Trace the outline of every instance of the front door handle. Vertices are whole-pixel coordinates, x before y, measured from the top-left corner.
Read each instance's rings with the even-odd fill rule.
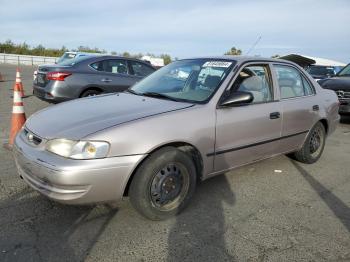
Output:
[[[318,111],[319,109],[319,105],[315,105],[312,107],[313,111]]]
[[[113,80],[106,78],[101,79],[102,82],[111,82]]]
[[[270,119],[276,119],[280,118],[280,112],[274,112],[270,113]]]

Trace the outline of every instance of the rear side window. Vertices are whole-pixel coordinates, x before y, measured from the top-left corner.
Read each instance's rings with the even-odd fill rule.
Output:
[[[314,90],[307,80],[302,75],[298,70],[292,67],[284,65],[274,65],[275,70],[277,75],[277,78],[279,85],[282,100],[283,99],[297,97],[305,96],[314,94]]]
[[[129,61],[130,65],[134,75],[139,76],[145,77],[154,72],[154,69],[144,64],[134,61]]]
[[[98,71],[100,71],[119,74],[128,74],[128,70],[127,65],[125,60],[119,59],[113,59],[109,60],[105,60],[97,62],[94,63],[90,65],[92,68]]]
[[[122,74],[128,74],[128,72],[127,65],[125,60],[115,59],[111,60],[106,60],[105,62],[105,66],[104,71],[106,72]]]

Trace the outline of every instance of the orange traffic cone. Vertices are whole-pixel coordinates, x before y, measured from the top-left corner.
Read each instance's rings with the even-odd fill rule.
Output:
[[[12,148],[16,134],[18,133],[24,124],[26,120],[21,93],[21,91],[19,85],[15,85],[14,89],[13,104],[12,118],[11,125],[11,129],[9,137],[9,142],[5,146],[5,148],[9,149],[13,149]]]
[[[23,85],[21,79],[20,71],[19,68],[17,68],[16,73],[16,80],[15,85],[18,85],[20,89],[21,95],[23,98],[24,96],[24,90]]]

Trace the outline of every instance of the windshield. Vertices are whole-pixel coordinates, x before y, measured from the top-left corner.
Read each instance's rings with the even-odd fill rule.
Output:
[[[350,64],[349,64],[341,70],[338,74],[338,76],[350,76]]]
[[[152,93],[162,94],[164,99],[165,96],[174,100],[203,103],[207,101],[215,92],[221,83],[225,78],[233,66],[237,62],[226,60],[202,59],[191,59],[185,60],[176,61],[160,69],[133,86],[130,91],[142,95],[146,95]]]

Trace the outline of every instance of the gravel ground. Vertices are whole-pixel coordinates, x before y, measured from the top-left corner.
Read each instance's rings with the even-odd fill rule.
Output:
[[[336,132],[328,139],[323,156],[315,165],[305,165],[295,162],[284,156],[277,157],[244,167],[201,183],[191,204],[182,214],[166,221],[154,222],[144,219],[134,211],[128,200],[122,201],[114,208],[103,205],[80,207],[62,205],[50,201],[32,190],[18,177],[11,152],[0,147],[0,261],[280,261],[350,261],[350,117],[343,119]],[[0,128],[2,144],[7,141],[11,115],[11,100],[13,81],[0,82]],[[41,101],[31,95],[32,67],[21,67],[26,96],[24,100],[27,117],[38,110],[51,105]],[[0,64],[0,71],[6,80],[15,80],[15,66]]]

